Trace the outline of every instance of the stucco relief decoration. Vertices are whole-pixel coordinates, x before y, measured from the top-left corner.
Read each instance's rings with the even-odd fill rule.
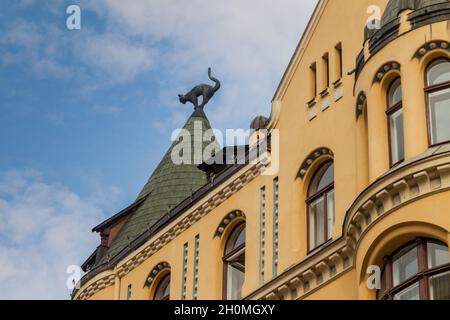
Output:
[[[241,218],[245,218],[245,216],[243,212],[239,211],[234,211],[230,213],[225,217],[223,218],[220,224],[216,230],[214,237],[221,237],[223,234],[228,225],[229,225],[235,220]]]
[[[299,176],[302,180],[304,178],[308,170],[315,161],[320,158],[324,156],[329,156],[333,157],[334,156],[333,152],[329,149],[325,147],[322,147],[315,150],[311,153],[309,155],[302,164],[300,170],[298,174],[298,178]]]
[[[435,40],[426,43],[417,50],[414,56],[414,58],[416,58],[420,60],[428,53],[432,51],[439,50],[445,50],[450,53],[450,44],[448,41],[442,40]]]
[[[365,92],[360,92],[357,99],[356,110],[356,117],[357,119],[363,114],[364,106],[367,100],[367,97]]]
[[[170,267],[169,263],[165,262],[161,262],[163,263],[160,263],[152,269],[152,270],[147,278],[147,279],[145,283],[145,287],[150,287],[152,284],[154,280],[162,271],[170,269]]]
[[[376,74],[374,78],[373,83],[380,83],[383,79],[385,75],[389,72],[393,70],[400,71],[401,66],[400,65],[398,62],[392,61],[387,63],[386,63],[381,67],[379,69]]]

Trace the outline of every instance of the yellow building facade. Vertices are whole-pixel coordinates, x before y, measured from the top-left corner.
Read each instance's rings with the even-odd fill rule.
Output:
[[[450,299],[450,113],[450,2],[446,0],[320,0],[273,98],[270,118],[257,117],[251,127],[256,133],[268,130],[271,147],[257,160],[216,170],[206,169],[207,177],[192,194],[134,237],[123,237],[125,246],[112,250],[124,229],[134,223],[133,217],[152,195],[145,195],[125,210],[94,229],[102,235],[102,243],[84,265],[86,272],[79,289],[73,291],[73,299],[174,299],[260,299],[264,300],[327,299]],[[254,143],[246,151],[247,157],[255,147]]]

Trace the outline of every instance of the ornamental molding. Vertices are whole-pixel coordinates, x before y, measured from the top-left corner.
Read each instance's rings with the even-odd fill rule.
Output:
[[[242,211],[238,210],[235,210],[226,215],[222,220],[217,228],[215,232],[214,237],[222,237],[223,234],[227,227],[228,226],[233,222],[240,219],[245,219],[245,215]]]
[[[391,61],[386,63],[378,69],[373,80],[373,83],[381,83],[381,82],[386,75],[387,74],[392,71],[400,71],[401,67],[400,63],[399,63],[395,61]]]
[[[430,52],[438,50],[442,50],[446,51],[450,54],[450,44],[448,41],[444,40],[434,40],[426,43],[417,50],[413,57],[419,60],[420,60]]]
[[[308,155],[308,156],[303,162],[297,175],[297,177],[299,177],[303,180],[305,176],[309,169],[313,164],[315,162],[320,158],[324,156],[328,156],[332,158],[334,157],[334,155],[332,151],[328,148],[324,147],[320,147],[315,150]]]
[[[208,197],[204,202],[200,204],[193,210],[188,211],[189,213],[183,215],[177,220],[175,220],[175,224],[169,224],[170,228],[155,239],[150,239],[130,256],[124,259],[125,262],[117,266],[116,271],[116,275],[121,278],[140,265],[158,251],[190,227],[241,189],[251,181],[263,173],[266,168],[270,166],[270,154],[266,153],[260,156],[260,161],[250,164],[242,169],[232,181],[225,183]],[[109,281],[105,282],[102,278],[94,282],[84,289],[80,289],[76,297],[78,299],[88,299],[97,292],[109,286],[114,285],[115,276],[113,275],[108,277]]]
[[[416,200],[444,191],[450,190],[450,151],[443,154],[435,155],[408,164],[387,174],[383,178],[376,182],[362,193],[351,207],[347,214],[344,224],[345,234],[348,244],[357,250],[362,239],[367,232],[379,221],[400,208]]]
[[[111,275],[105,276],[94,282],[87,287],[81,292],[79,294],[76,298],[78,300],[87,300],[95,294],[100,291],[115,284],[115,276],[116,275],[112,274]]]
[[[285,271],[279,276],[264,286],[245,298],[245,300],[296,300],[301,299],[317,290],[352,269],[354,264],[353,257],[353,249],[346,244],[345,238],[341,238],[318,249],[306,257],[298,264]]]
[[[145,283],[144,287],[151,287],[151,286],[153,282],[160,273],[170,269],[170,264],[166,262],[161,262],[152,269],[147,278]]]
[[[367,96],[365,92],[363,91],[359,93],[356,103],[356,119],[363,115],[365,105],[366,105],[367,100]]]

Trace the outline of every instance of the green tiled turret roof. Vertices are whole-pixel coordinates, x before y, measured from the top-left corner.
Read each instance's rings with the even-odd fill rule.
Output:
[[[193,137],[191,141],[191,164],[175,164],[172,160],[172,151],[179,143],[178,139],[175,140],[163,158],[138,196],[137,201],[145,197],[147,198],[132,215],[126,223],[118,235],[113,241],[105,256],[101,259],[100,264],[115,256],[131,242],[145,232],[163,216],[165,215],[174,207],[190,196],[207,182],[205,173],[196,167],[202,162],[203,149],[212,142],[210,141],[202,141],[202,133],[211,128],[210,124],[202,109],[197,109],[191,116],[183,128],[187,132]],[[202,150],[201,155],[193,152],[196,141],[200,145]]]

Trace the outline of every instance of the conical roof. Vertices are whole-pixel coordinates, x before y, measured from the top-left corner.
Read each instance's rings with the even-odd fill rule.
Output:
[[[144,233],[162,217],[167,214],[174,207],[190,196],[207,182],[206,174],[197,167],[202,163],[202,157],[205,147],[211,144],[210,140],[203,141],[203,135],[207,130],[211,129],[210,123],[202,109],[197,109],[190,117],[184,126],[178,137],[172,144],[138,196],[137,201],[141,199],[146,198],[131,216],[115,239],[113,241],[107,253],[100,262],[100,264],[106,260],[115,256],[131,242]],[[190,163],[186,163],[178,164],[172,160],[172,151],[176,148],[176,154],[180,148],[179,142],[185,141],[186,134],[192,137],[190,141],[191,149],[191,155],[184,158],[191,160]],[[194,152],[194,148],[200,149],[201,145],[201,152]],[[214,136],[212,140],[217,143]],[[183,156],[183,152],[181,152],[179,156]]]

